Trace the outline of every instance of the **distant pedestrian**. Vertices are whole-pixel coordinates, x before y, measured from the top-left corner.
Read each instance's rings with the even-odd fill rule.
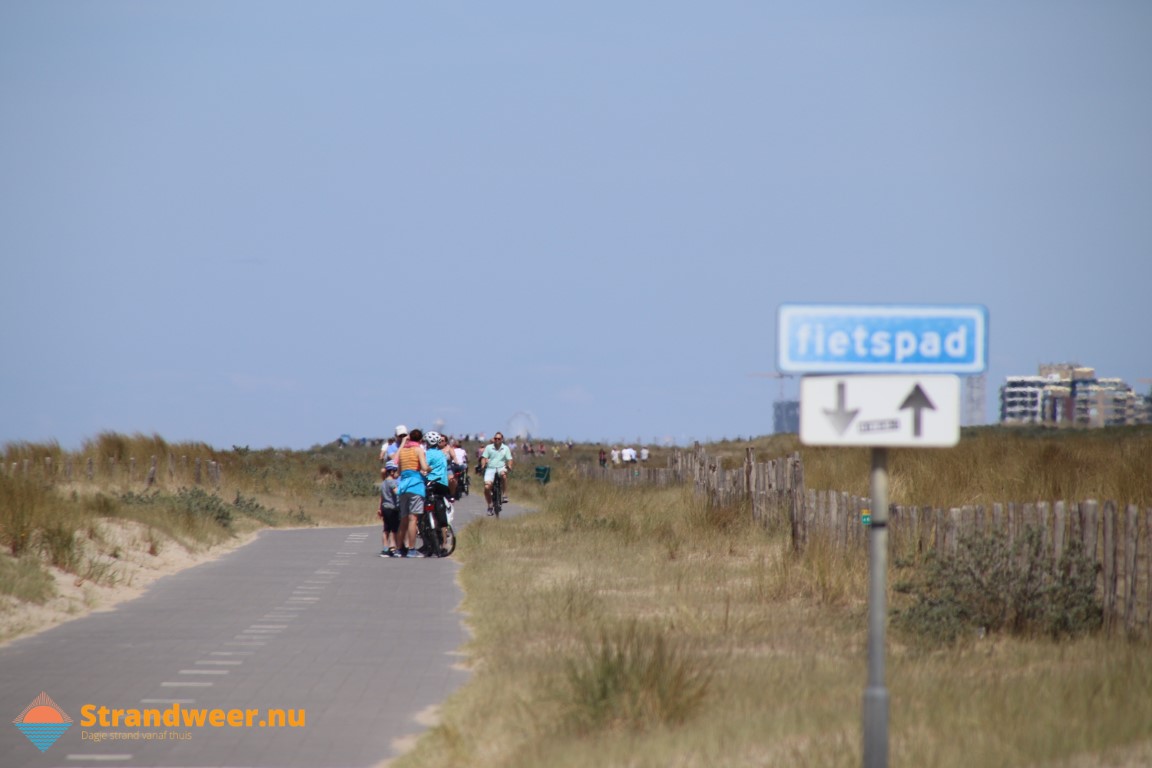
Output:
[[[394,460],[395,456],[408,432],[408,428],[405,425],[401,424],[395,427],[394,436],[390,438],[384,447],[381,454],[382,461]]]
[[[602,446],[599,450],[599,466],[604,469],[607,465],[607,461],[608,459],[606,450]]]

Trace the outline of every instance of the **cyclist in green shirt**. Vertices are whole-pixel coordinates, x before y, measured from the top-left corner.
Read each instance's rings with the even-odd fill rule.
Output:
[[[503,488],[502,503],[508,503],[507,495],[508,489],[508,471],[512,468],[513,462],[512,451],[504,444],[502,433],[498,432],[493,436],[493,442],[486,446],[481,455],[480,465],[484,472],[484,491],[489,513],[493,512],[492,486],[498,472],[502,479]]]

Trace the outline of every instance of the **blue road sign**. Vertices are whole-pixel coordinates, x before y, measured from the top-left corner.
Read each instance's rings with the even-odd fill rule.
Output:
[[[983,372],[987,365],[987,309],[979,305],[818,305],[781,305],[778,314],[777,368],[784,373],[902,373],[921,372],[971,374]]]

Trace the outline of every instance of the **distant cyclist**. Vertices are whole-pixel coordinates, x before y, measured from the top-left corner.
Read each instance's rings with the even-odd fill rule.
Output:
[[[503,491],[501,502],[508,503],[508,471],[512,468],[513,460],[511,451],[503,442],[503,433],[497,432],[493,438],[493,442],[485,446],[481,454],[480,466],[484,471],[484,491],[489,515],[493,512],[493,503],[492,492],[493,482],[498,472],[502,479]]]
[[[460,471],[467,472],[468,457],[467,452],[461,445],[458,439],[451,440],[450,460],[455,466],[453,471]]]

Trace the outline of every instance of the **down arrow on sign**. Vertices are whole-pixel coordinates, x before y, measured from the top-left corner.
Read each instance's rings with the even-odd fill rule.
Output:
[[[823,409],[825,413],[839,434],[843,435],[859,412],[859,409],[851,410],[846,410],[846,386],[845,382],[841,381],[837,383],[836,393],[837,395],[837,405],[835,410],[829,409]]]

